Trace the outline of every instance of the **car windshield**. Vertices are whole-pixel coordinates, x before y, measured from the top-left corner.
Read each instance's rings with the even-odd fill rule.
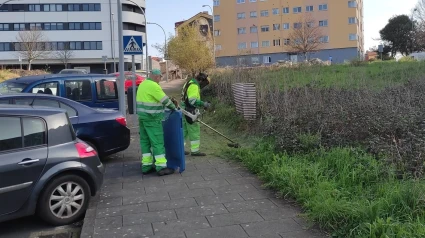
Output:
[[[27,85],[23,83],[19,83],[11,81],[5,81],[7,82],[0,83],[0,94],[18,93],[22,92],[23,90]]]

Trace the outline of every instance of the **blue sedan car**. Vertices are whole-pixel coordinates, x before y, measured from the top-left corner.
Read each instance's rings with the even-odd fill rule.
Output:
[[[77,137],[89,144],[96,149],[101,158],[124,150],[128,148],[130,143],[130,131],[127,126],[126,119],[120,112],[112,109],[97,109],[91,108],[77,102],[61,97],[43,94],[21,93],[14,94],[0,95],[0,104],[30,105],[31,106],[44,106],[48,107],[61,108],[66,110]]]

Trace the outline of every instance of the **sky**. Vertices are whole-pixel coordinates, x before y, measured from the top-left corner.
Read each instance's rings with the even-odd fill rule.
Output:
[[[208,7],[203,8],[202,5],[208,5],[212,6],[213,2],[212,0],[146,0],[147,16],[147,21],[159,24],[163,27],[168,38],[169,33],[174,34],[174,23],[180,21],[188,19],[200,12],[205,11],[210,11]],[[418,0],[364,0],[365,49],[367,50],[371,47],[378,45],[380,41],[374,41],[373,39],[379,38],[379,30],[385,26],[389,18],[395,15],[406,14],[410,16],[411,12]],[[164,34],[161,28],[155,25],[148,25],[147,30],[148,35],[149,55],[156,56],[161,56],[156,49],[151,46],[156,43],[162,43],[165,41]],[[224,0],[228,2],[232,0]]]

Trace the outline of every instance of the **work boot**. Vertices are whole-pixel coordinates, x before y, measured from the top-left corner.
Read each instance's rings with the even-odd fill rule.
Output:
[[[160,170],[156,173],[160,176],[169,175],[174,174],[175,170],[174,172],[174,169],[168,168],[164,168]]]
[[[185,150],[185,155],[190,155],[190,152],[186,151]]]
[[[191,155],[194,156],[206,156],[206,153],[198,152],[192,152]]]
[[[145,175],[149,174],[154,172],[156,170],[152,167],[154,166],[142,166],[142,174]]]

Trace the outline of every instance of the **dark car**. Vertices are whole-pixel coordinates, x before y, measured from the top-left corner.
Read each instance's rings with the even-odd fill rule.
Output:
[[[49,108],[38,108],[10,105],[0,105],[0,218],[0,222],[30,215],[37,214],[44,220],[53,225],[63,225],[77,221],[85,213],[91,196],[95,195],[100,188],[103,181],[104,167],[94,149],[76,137],[65,110]]]
[[[116,77],[108,75],[86,74],[48,74],[46,75],[42,75],[22,77],[11,79],[0,83],[0,94],[19,93],[40,93],[58,96],[70,99],[81,103],[90,107],[99,108],[119,109],[118,96],[118,90],[116,81]]]
[[[74,101],[64,98],[50,95],[25,93],[0,95],[0,104],[28,105],[31,106],[43,106],[59,108],[66,110],[76,134],[79,139],[83,140],[97,150],[101,158],[123,150],[127,149],[130,144],[130,130],[127,126],[125,117],[118,111],[109,109],[94,109]]]

